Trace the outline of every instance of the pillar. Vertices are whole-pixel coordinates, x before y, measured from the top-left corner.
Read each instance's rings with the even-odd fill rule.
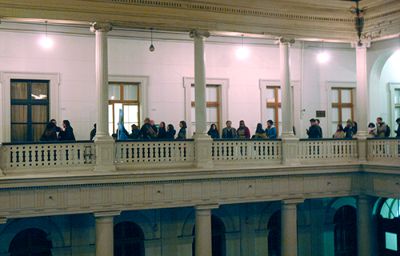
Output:
[[[358,145],[359,161],[363,162],[367,161],[367,140],[368,132],[367,128],[368,120],[368,108],[369,110],[368,101],[368,84],[367,61],[367,43],[363,43],[362,45],[356,45],[356,75],[357,79],[356,96],[356,120],[358,124],[357,139]]]
[[[195,116],[196,128],[194,137],[195,143],[195,161],[196,167],[203,168],[212,167],[211,149],[212,143],[211,138],[207,135],[206,104],[206,84],[205,63],[204,40],[210,36],[209,32],[203,31],[194,30],[190,32],[190,37],[194,39],[194,64],[195,70],[194,74],[195,86]]]
[[[112,28],[111,24],[107,23],[96,23],[98,22],[92,24],[91,31],[95,33],[95,58],[96,80],[96,89],[97,111],[97,124],[95,140],[96,152],[96,171],[111,171],[115,170],[114,161],[114,141],[108,132],[108,57],[107,34]]]
[[[195,211],[196,211],[195,216],[195,256],[212,256],[212,240],[211,217],[211,209],[219,207],[216,205],[202,205],[200,206],[196,206]]]
[[[372,235],[372,211],[370,202],[368,196],[364,195],[359,195],[357,202],[357,236],[358,256],[373,256]]]
[[[293,131],[293,126],[294,122],[293,117],[293,100],[291,87],[290,70],[290,66],[289,45],[295,43],[293,39],[280,38],[279,42],[280,56],[280,71],[281,93],[282,126],[282,163],[286,165],[294,165],[298,164],[297,156],[298,144],[298,138],[295,137]]]
[[[114,250],[114,216],[120,214],[113,212],[108,213],[95,213],[95,221],[96,243],[96,256],[113,256]]]
[[[281,210],[281,256],[297,256],[298,249],[297,240],[297,204],[303,202],[303,200],[297,199],[286,200],[282,201]]]

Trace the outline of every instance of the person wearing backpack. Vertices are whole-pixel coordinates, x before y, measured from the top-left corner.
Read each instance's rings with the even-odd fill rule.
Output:
[[[389,137],[390,135],[390,129],[386,123],[384,123],[382,117],[378,117],[376,120],[376,137],[381,138]]]

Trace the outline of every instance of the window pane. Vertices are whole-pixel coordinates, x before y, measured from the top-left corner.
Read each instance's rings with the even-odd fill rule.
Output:
[[[400,117],[400,108],[395,108],[395,116],[394,120],[395,120]]]
[[[213,102],[218,102],[218,87],[216,86],[208,86],[206,89],[206,101]]]
[[[343,119],[342,121],[344,122],[348,120],[349,119],[351,119],[351,108],[342,108],[342,119]]]
[[[212,123],[217,123],[218,121],[218,109],[214,107],[212,108],[208,107],[206,111],[207,111],[207,118],[207,122]]]
[[[33,82],[32,85],[31,91],[31,95],[32,99],[37,100],[46,100],[48,97],[48,83],[39,83]]]
[[[11,99],[27,99],[28,91],[28,83],[26,82],[12,82],[11,85]]]
[[[272,88],[267,88],[266,91],[267,102],[270,103],[274,103],[275,101],[274,89]]]
[[[12,105],[11,108],[11,121],[12,123],[17,122],[28,122],[28,106],[26,105]]]
[[[124,99],[122,100],[132,100],[137,101],[138,99],[138,85],[128,84],[123,86],[124,92]]]
[[[332,89],[331,93],[331,97],[332,103],[338,103],[339,101],[338,97],[339,98],[338,94],[339,90],[335,89]]]
[[[267,116],[267,120],[271,119],[272,120],[275,122],[275,112],[273,108],[267,108],[266,114]]]
[[[339,115],[338,108],[332,108],[332,122],[338,122],[339,120]]]
[[[46,127],[46,124],[34,124],[32,125],[33,137],[33,141],[39,141],[41,136],[43,133]]]
[[[120,85],[112,84],[110,84],[109,87],[109,100],[120,100]]]
[[[27,134],[28,136],[28,126],[25,124],[11,124],[11,141],[15,142],[16,141],[27,141],[28,139]]]
[[[112,104],[109,104],[108,107],[108,130],[110,135],[112,135],[114,132],[113,128],[113,124],[114,120],[113,119]]]
[[[191,118],[192,122],[195,122],[196,118],[195,109],[195,107],[192,107],[191,110]]]
[[[342,103],[350,103],[352,102],[351,97],[351,89],[343,89],[342,92]]]
[[[332,122],[331,127],[331,135],[333,136],[335,133],[337,128],[338,122]]]
[[[394,104],[400,104],[400,89],[395,89],[394,94]]]
[[[118,112],[122,109],[122,105],[121,103],[118,103],[114,104],[114,126],[116,130],[118,128],[118,124],[120,120],[120,112]]]
[[[124,125],[128,132],[129,131],[131,130],[131,125],[134,124],[139,125],[138,118],[138,112],[139,110],[138,105],[124,105]]]
[[[280,88],[276,90],[278,90],[278,102],[281,102],[281,92]]]
[[[274,120],[272,121],[277,122],[281,123],[282,119],[282,111],[280,107],[278,110],[278,120]]]
[[[32,121],[33,123],[37,123],[39,122],[44,123],[48,122],[48,106],[46,105],[32,105]]]
[[[194,102],[195,100],[195,89],[194,84],[192,84],[191,89],[191,101]]]

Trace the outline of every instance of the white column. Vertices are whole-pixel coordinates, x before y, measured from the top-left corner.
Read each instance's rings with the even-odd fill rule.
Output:
[[[357,138],[358,140],[358,150],[359,160],[363,162],[367,161],[367,139],[368,133],[367,129],[368,119],[368,85],[367,62],[367,48],[368,44],[364,43],[362,46],[356,45],[356,70],[357,76],[356,99],[356,116],[355,120],[358,124]]]
[[[287,200],[282,201],[281,210],[281,256],[297,256],[298,249],[297,242],[297,204],[303,202],[303,200],[295,199]]]
[[[292,98],[290,72],[290,62],[289,49],[289,45],[294,43],[293,39],[280,38],[279,44],[280,54],[280,70],[281,92],[281,99],[282,121],[282,137],[294,137],[293,130],[293,111],[292,107],[293,105]]]
[[[206,205],[204,206],[196,206],[195,211],[196,209],[195,224],[195,256],[212,256],[212,241],[211,218],[211,209],[219,207],[215,205]]]
[[[114,141],[108,132],[108,57],[107,34],[112,28],[111,24],[107,23],[93,23],[90,30],[95,33],[95,53],[96,85],[97,113],[97,124],[95,141],[96,145],[96,171],[111,171],[115,170],[114,161]]]
[[[95,220],[96,242],[96,256],[113,256],[114,248],[114,216],[120,214],[112,212],[113,213],[95,213]]]
[[[364,195],[359,195],[357,202],[357,234],[358,256],[373,256],[372,235],[372,211],[370,202],[369,197]]]
[[[211,145],[212,139],[207,135],[206,114],[206,85],[205,62],[204,39],[210,36],[209,32],[203,31],[194,30],[190,32],[190,37],[194,39],[194,47],[195,85],[195,116],[196,128],[194,137],[195,141],[195,163],[197,167],[202,168],[207,168],[212,166],[211,151]]]

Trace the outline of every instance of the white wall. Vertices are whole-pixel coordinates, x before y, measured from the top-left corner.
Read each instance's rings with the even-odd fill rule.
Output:
[[[25,72],[53,72],[60,74],[60,120],[69,119],[79,140],[88,139],[92,125],[96,120],[94,38],[93,34],[80,35],[72,34],[49,34],[54,40],[54,49],[44,50],[37,43],[40,33],[27,31],[21,32],[0,30],[0,71]],[[109,75],[145,76],[149,77],[148,94],[148,115],[157,122],[163,121],[177,125],[179,121],[184,119],[184,98],[183,77],[194,77],[193,44],[188,36],[185,40],[155,40],[155,52],[148,52],[149,41],[130,37],[115,37],[111,36],[109,40]],[[252,39],[253,44],[247,44],[251,54],[248,59],[240,60],[235,57],[235,49],[240,46],[240,40],[236,39],[236,44],[228,43],[212,42],[212,37],[206,43],[206,73],[208,78],[223,78],[229,80],[228,99],[228,119],[232,120],[235,127],[238,126],[238,121],[244,119],[253,134],[256,126],[260,119],[260,96],[259,79],[279,80],[279,50],[278,45],[264,43],[254,44],[258,39]],[[305,138],[305,129],[309,125],[308,120],[315,115],[315,110],[326,110],[329,106],[326,95],[326,81],[355,81],[355,57],[354,50],[332,45],[324,47],[331,51],[332,59],[330,63],[322,66],[315,61],[319,45],[296,43],[291,49],[291,79],[299,81],[302,88],[301,106],[295,106],[295,111],[301,114],[301,125],[295,129]],[[327,134],[328,121],[321,118],[323,129]],[[233,40],[218,38],[222,41]],[[9,124],[2,123],[2,128]]]

